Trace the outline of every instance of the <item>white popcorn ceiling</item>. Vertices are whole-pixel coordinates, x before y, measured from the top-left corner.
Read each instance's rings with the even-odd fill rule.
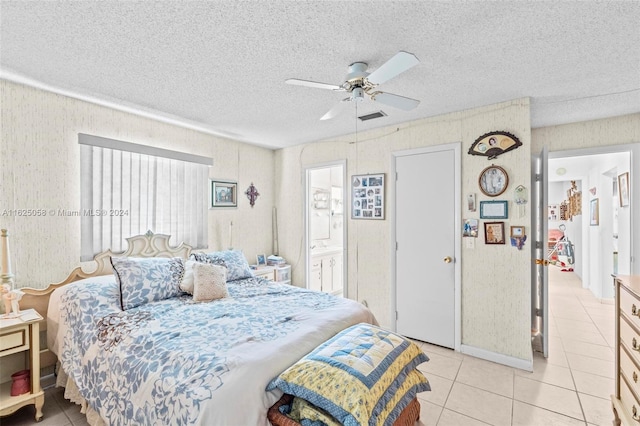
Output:
[[[422,63],[380,86],[380,90],[422,100],[417,110],[405,112],[368,101],[358,104],[358,116],[381,109],[389,116],[357,124],[358,132],[518,98],[531,96],[532,128],[640,112],[640,1],[594,2],[553,1],[549,2],[313,1],[192,1],[188,2],[42,1],[0,1],[0,77],[139,111],[240,141],[277,148],[353,133],[356,129],[355,108],[329,121],[318,120],[346,94],[284,84],[288,77],[340,85],[351,62],[364,61],[374,70],[401,49],[415,54]]]

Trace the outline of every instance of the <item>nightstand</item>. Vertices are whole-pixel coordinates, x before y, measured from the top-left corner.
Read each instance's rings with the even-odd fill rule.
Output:
[[[11,397],[11,380],[0,384],[0,416],[10,415],[23,406],[34,404],[36,409],[35,420],[39,421],[43,418],[42,408],[44,404],[44,394],[40,384],[40,356],[39,333],[39,322],[44,319],[33,309],[21,310],[18,318],[10,318],[0,317],[0,357],[2,357],[21,352],[28,352],[31,388],[29,393]]]
[[[256,267],[256,269],[252,269],[252,272],[254,276],[259,277],[266,279],[270,281],[274,281],[275,280],[274,269],[276,269],[272,266],[259,266],[261,267]]]

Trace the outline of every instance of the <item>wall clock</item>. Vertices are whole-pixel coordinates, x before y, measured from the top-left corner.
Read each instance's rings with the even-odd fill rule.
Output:
[[[501,167],[495,165],[491,165],[482,171],[479,178],[479,186],[482,193],[488,196],[493,197],[497,196],[503,193],[507,188],[509,180],[507,172]]]

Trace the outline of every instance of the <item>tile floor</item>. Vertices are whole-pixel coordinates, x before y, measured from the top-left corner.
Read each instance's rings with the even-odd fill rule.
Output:
[[[421,410],[421,424],[425,426],[473,426],[477,425],[516,426],[578,425],[587,426],[610,426],[613,418],[609,396],[614,392],[614,304],[602,304],[587,290],[582,288],[580,279],[573,272],[562,272],[559,268],[550,266],[550,321],[549,325],[550,347],[549,356],[546,360],[538,354],[534,354],[534,373],[492,363],[429,344],[422,343],[423,350],[429,355],[430,361],[419,367],[431,382],[432,391],[420,394]]]
[[[432,391],[420,394],[421,410],[420,426],[473,426],[477,425],[516,426],[557,426],[572,425],[591,426],[610,425],[613,418],[609,397],[614,387],[614,321],[613,304],[601,304],[588,290],[582,289],[580,280],[572,273],[562,272],[557,267],[550,267],[550,355],[547,360],[536,354],[532,373],[492,363],[429,344],[421,344],[431,360],[420,367],[431,382]],[[43,422],[33,422],[33,406],[23,408],[11,416],[0,418],[0,424],[4,426],[30,425],[73,426],[87,425],[85,417],[76,405],[64,399],[60,388],[48,388],[46,392]]]

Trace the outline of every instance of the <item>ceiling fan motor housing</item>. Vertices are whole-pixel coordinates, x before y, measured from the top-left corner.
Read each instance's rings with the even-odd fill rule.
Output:
[[[365,80],[369,73],[367,72],[368,64],[363,62],[355,62],[349,65],[347,77],[346,75],[345,79],[345,83],[343,84],[343,88],[348,91],[350,91],[354,88],[361,88],[365,86]]]

